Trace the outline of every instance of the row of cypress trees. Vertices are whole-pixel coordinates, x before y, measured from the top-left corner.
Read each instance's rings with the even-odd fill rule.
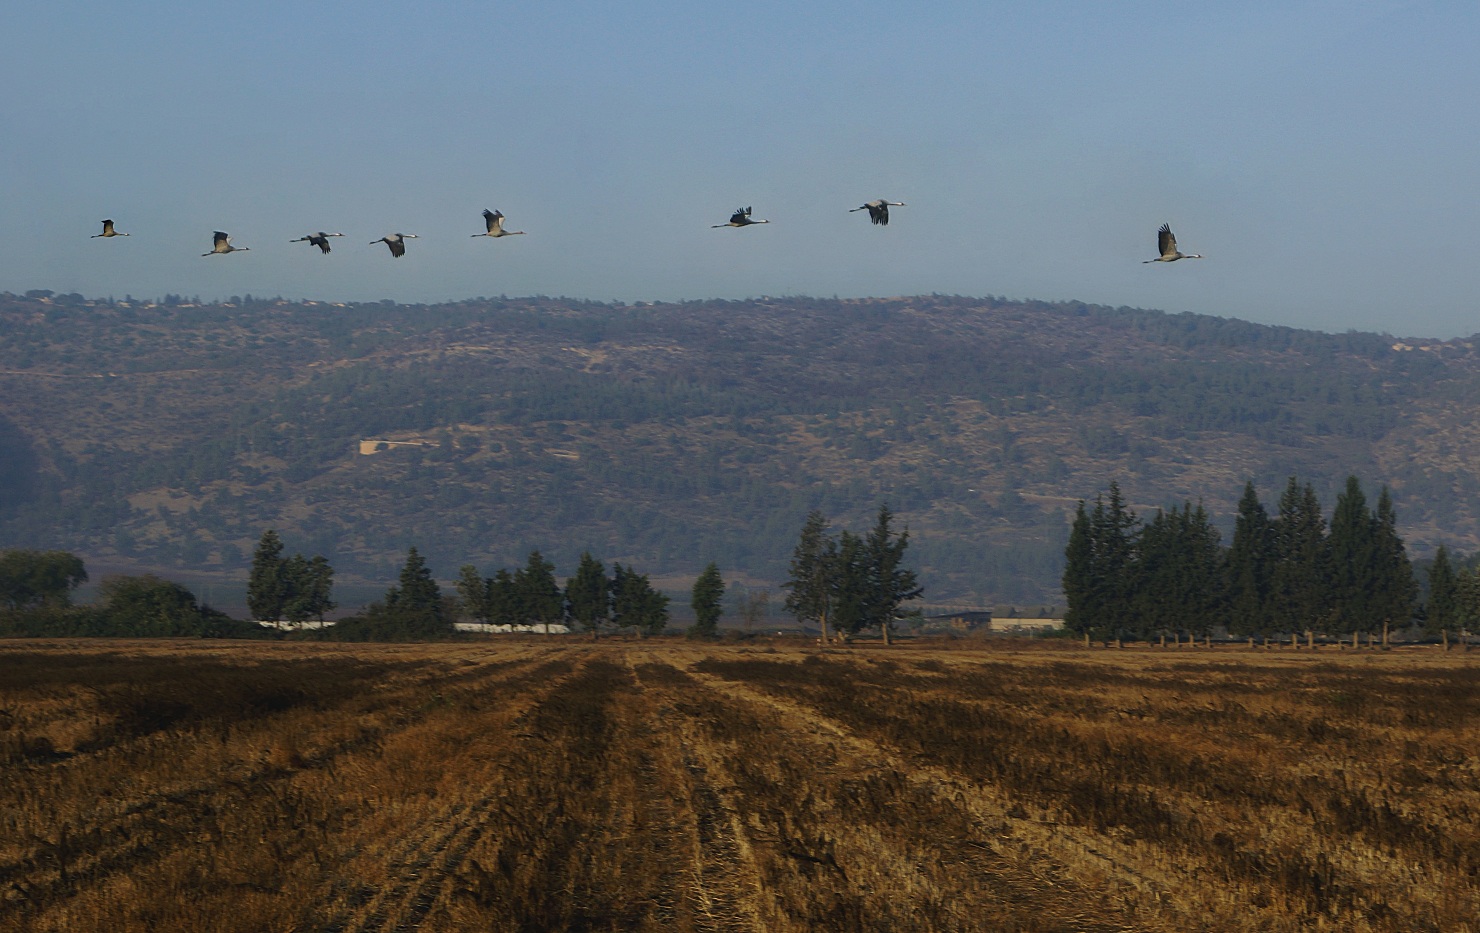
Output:
[[[567,624],[593,635],[608,629],[634,630],[645,635],[662,634],[669,620],[668,596],[653,588],[648,576],[614,561],[609,575],[603,563],[584,552],[574,576],[568,579],[563,590],[556,582],[553,565],[537,551],[531,552],[525,567],[513,571],[501,569],[490,577],[482,577],[473,565],[462,566],[457,587],[464,611],[479,621],[494,624],[527,625]]]
[[[1100,638],[1146,638],[1172,633],[1206,634],[1219,629],[1242,637],[1314,630],[1330,633],[1372,632],[1388,623],[1403,627],[1413,619],[1417,588],[1386,486],[1380,493],[1375,510],[1369,507],[1358,478],[1349,476],[1327,524],[1314,488],[1291,477],[1280,499],[1276,516],[1271,517],[1249,482],[1240,501],[1231,544],[1225,549],[1202,504],[1160,509],[1149,523],[1142,523],[1128,507],[1116,482],[1096,498],[1092,509],[1080,501],[1067,546],[1063,586],[1068,606],[1066,629]]]

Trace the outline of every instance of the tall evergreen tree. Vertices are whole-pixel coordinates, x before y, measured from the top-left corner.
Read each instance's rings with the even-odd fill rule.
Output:
[[[575,575],[566,582],[566,601],[570,617],[575,624],[595,638],[611,616],[611,599],[610,584],[604,565],[587,552],[583,552]]]
[[[403,613],[425,614],[440,623],[444,621],[440,590],[425,560],[413,545],[408,551],[407,560],[399,575],[398,584],[387,592],[385,601],[387,608]]]
[[[255,620],[275,622],[285,619],[285,606],[288,596],[283,570],[283,544],[275,530],[269,529],[263,533],[255,550],[248,582],[247,599],[249,610]]]
[[[1104,500],[1097,498],[1097,507],[1091,518],[1096,554],[1095,596],[1100,605],[1102,636],[1109,637],[1134,634],[1136,628],[1132,588],[1135,572],[1138,519],[1126,504],[1117,482],[1111,481]]]
[[[1417,595],[1417,582],[1402,539],[1397,530],[1396,515],[1389,491],[1385,485],[1381,490],[1374,519],[1374,546],[1377,556],[1376,617],[1381,621],[1407,627],[1412,618]]]
[[[334,637],[383,641],[414,640],[445,637],[454,631],[454,619],[449,607],[444,604],[440,590],[424,559],[415,547],[410,547],[396,585],[388,589],[383,600],[370,605],[361,616],[341,621],[333,630]]]
[[[652,588],[648,576],[614,562],[611,584],[612,596],[613,624],[620,629],[633,629],[643,636],[663,634],[668,618],[669,597]]]
[[[1274,626],[1280,631],[1296,632],[1324,624],[1329,617],[1328,574],[1329,559],[1324,521],[1318,499],[1311,485],[1301,486],[1293,475],[1280,499],[1278,518],[1274,524],[1275,551],[1277,559],[1271,581]]]
[[[828,628],[833,609],[834,586],[833,579],[833,566],[836,561],[837,544],[826,535],[828,521],[818,509],[808,514],[792,556],[788,581],[782,585],[788,592],[784,607],[801,622],[816,621],[820,624],[824,643],[828,640]]]
[[[336,608],[336,603],[331,599],[334,572],[332,567],[324,556],[316,555],[309,561],[306,576],[301,585],[308,592],[306,612],[321,623],[326,613]]]
[[[491,620],[491,611],[490,600],[492,579],[481,576],[473,564],[461,566],[459,578],[456,585],[460,606],[463,612],[477,622],[488,624]]]
[[[1375,524],[1357,477],[1349,476],[1333,510],[1328,539],[1328,593],[1337,630],[1342,632],[1371,631],[1379,624],[1376,589],[1380,582],[1379,557],[1375,535]]]
[[[487,603],[489,621],[493,624],[514,626],[524,624],[529,617],[522,607],[521,596],[514,574],[502,567],[488,580]]]
[[[565,606],[564,597],[556,581],[553,564],[546,560],[537,549],[529,554],[526,566],[515,573],[514,582],[525,623],[543,625],[548,633],[548,625],[564,623]]]
[[[284,594],[284,600],[281,618],[296,626],[315,618],[321,621],[324,613],[334,605],[329,599],[329,590],[332,585],[332,569],[321,555],[310,560],[299,554],[295,554],[280,564],[279,572]]]
[[[1441,545],[1437,550],[1428,572],[1429,596],[1425,617],[1427,631],[1432,634],[1454,628],[1456,616],[1456,576],[1446,547]]]
[[[695,624],[688,630],[691,637],[714,638],[718,633],[718,623],[723,614],[723,600],[725,585],[717,564],[711,561],[696,579],[691,592],[691,606],[695,615]]]
[[[1180,589],[1178,578],[1181,571],[1180,538],[1180,510],[1174,506],[1169,514],[1159,510],[1149,522],[1144,523],[1136,537],[1132,603],[1135,621],[1117,634],[1139,638],[1148,638],[1157,633],[1165,634],[1184,631],[1185,614],[1178,600]]]
[[[835,546],[829,550],[826,565],[828,572],[827,584],[831,592],[832,619],[834,631],[840,634],[855,635],[870,623],[868,556],[864,540],[845,528],[840,534]]]
[[[1117,482],[1111,481],[1107,493],[1096,495],[1094,510],[1086,511],[1083,501],[1079,504],[1065,553],[1066,558],[1063,585],[1068,605],[1065,622],[1068,630],[1101,638],[1132,636],[1140,632],[1137,581],[1138,537],[1140,532],[1135,514],[1127,507]]]
[[[923,590],[918,584],[916,573],[903,567],[903,557],[909,542],[908,528],[895,536],[891,530],[892,514],[886,504],[881,504],[875,524],[864,541],[867,569],[868,601],[867,624],[879,626],[885,645],[889,644],[894,623],[908,614],[901,610],[902,603],[919,598]]]
[[[1137,553],[1133,566],[1134,594],[1132,604],[1137,611],[1124,633],[1137,637],[1149,637],[1155,633],[1183,632],[1201,634],[1223,623],[1225,618],[1224,559],[1217,532],[1201,504],[1194,509],[1189,503],[1159,514],[1136,535]]]
[[[1455,602],[1454,619],[1456,627],[1465,632],[1473,632],[1480,624],[1480,570],[1475,567],[1465,567],[1456,574],[1455,587]]]
[[[1095,626],[1093,601],[1094,589],[1094,543],[1091,522],[1084,500],[1079,500],[1065,551],[1065,566],[1060,583],[1066,599],[1065,627],[1070,631],[1081,634],[1091,632]]]
[[[331,597],[333,569],[322,555],[310,559],[299,553],[287,558],[283,557],[283,544],[275,531],[269,530],[263,534],[256,549],[248,583],[248,607],[254,618],[266,621],[286,621],[298,625],[310,619],[323,620],[325,613],[336,607]]]
[[[1232,540],[1227,557],[1226,570],[1228,625],[1231,632],[1238,635],[1267,635],[1273,632],[1270,602],[1273,570],[1276,559],[1274,529],[1267,512],[1259,500],[1253,482],[1248,482],[1239,504]]]

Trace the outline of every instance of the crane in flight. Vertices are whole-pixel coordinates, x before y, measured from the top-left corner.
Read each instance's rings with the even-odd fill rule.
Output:
[[[103,227],[103,232],[89,238],[109,238],[117,236],[128,236],[131,234],[116,231],[113,219],[107,219],[102,221]]]
[[[500,210],[485,210],[481,213],[485,220],[486,233],[471,235],[475,236],[500,237],[512,235],[524,235],[525,231],[508,231],[503,229],[503,222],[505,217]]]
[[[770,223],[768,220],[755,220],[751,218],[752,210],[751,206],[741,209],[737,209],[726,224],[712,225],[712,228],[729,227],[741,227],[754,224]]]
[[[418,235],[394,233],[375,241],[371,241],[371,246],[376,242],[384,242],[388,247],[393,257],[398,258],[404,256],[406,249],[403,239],[414,238]]]
[[[1158,231],[1158,249],[1160,254],[1156,259],[1143,261],[1143,264],[1154,262],[1171,262],[1188,258],[1200,259],[1205,257],[1199,254],[1184,254],[1178,250],[1175,237],[1168,224],[1163,224]]]
[[[320,233],[308,235],[288,242],[307,242],[311,245],[319,248],[323,254],[327,254],[332,250],[328,241],[328,237],[341,237],[346,236],[342,233],[332,233],[318,232]]]
[[[232,246],[230,242],[231,238],[228,233],[220,231],[215,231],[214,236],[213,249],[209,252],[201,255],[204,256],[210,256],[216,254],[224,254],[235,251],[249,251],[250,248]]]
[[[852,209],[848,212],[854,212],[862,210],[867,210],[873,225],[889,225],[889,214],[888,207],[893,206],[906,206],[905,202],[892,202],[882,199],[875,199],[857,208]]]

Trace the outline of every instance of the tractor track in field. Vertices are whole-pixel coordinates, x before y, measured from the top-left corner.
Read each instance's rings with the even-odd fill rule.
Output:
[[[692,721],[680,720],[658,730],[660,750],[682,788],[691,823],[692,862],[682,887],[697,927],[713,933],[738,933],[764,930],[745,894],[759,887],[758,877],[735,801],[726,799],[719,787],[730,783],[720,769],[703,761],[697,751],[699,737]],[[663,660],[634,664],[627,659],[638,687],[645,699],[645,708],[653,722],[663,722],[674,709],[674,688],[688,683],[688,676]]]
[[[376,727],[362,727],[357,734],[304,755],[300,767],[281,767],[262,762],[246,773],[173,789],[125,807],[77,837],[61,830],[56,841],[40,840],[25,856],[0,866],[0,887],[8,886],[30,910],[41,909],[107,877],[159,859],[199,839],[196,824],[202,813],[226,813],[243,801],[270,801],[270,789],[283,784],[305,769],[330,768],[342,758],[380,745],[387,736],[424,718],[430,710],[409,710],[396,722]],[[375,702],[356,711],[357,715],[366,716],[396,707],[418,688],[445,683],[446,673],[438,671],[396,686],[393,691],[376,697]],[[499,663],[494,671],[482,670],[481,678],[497,683],[521,677],[509,664]],[[459,680],[478,680],[476,671],[459,672]]]
[[[1127,855],[1115,850],[1103,837],[1078,839],[1058,825],[1011,817],[1011,798],[1000,789],[986,787],[945,769],[905,760],[899,751],[858,733],[812,706],[775,693],[762,686],[688,668],[687,672],[699,683],[732,704],[741,704],[769,712],[784,724],[783,734],[803,748],[809,745],[816,760],[846,763],[851,770],[901,773],[914,791],[962,812],[979,830],[983,850],[1002,853],[1001,865],[1017,883],[1048,902],[1043,905],[1066,925],[1060,928],[1087,931],[1143,930],[1136,920],[1086,912],[1073,896],[1076,885],[1067,873],[1069,863],[1089,859],[1120,888],[1157,891],[1157,885],[1130,867],[1135,861],[1121,861]],[[1032,853],[1026,858],[1007,855],[1008,843],[1028,846]],[[1159,902],[1158,909],[1165,911],[1168,905]]]
[[[415,930],[437,901],[433,891],[448,884],[474,844],[480,839],[491,816],[507,803],[505,794],[486,794],[474,800],[453,803],[415,831],[402,837],[383,860],[386,876],[401,879],[387,889],[358,892],[325,919],[311,921],[314,927],[328,933],[379,933],[390,930]],[[526,690],[538,680],[538,691],[520,693],[518,702],[499,709],[500,713],[514,712],[503,728],[525,744],[544,740],[521,729],[544,700],[574,677],[578,669],[564,661],[550,661],[509,681],[524,681]],[[351,862],[362,853],[359,846],[346,853],[345,863]]]

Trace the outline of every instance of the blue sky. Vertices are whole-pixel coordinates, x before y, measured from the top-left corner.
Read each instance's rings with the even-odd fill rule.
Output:
[[[7,5],[0,18],[8,52],[0,61],[0,212],[6,233],[0,289],[47,288],[95,296],[252,295],[315,299],[424,301],[498,294],[541,294],[623,301],[773,295],[988,294],[1201,312],[1304,327],[1446,337],[1480,332],[1480,6],[1378,2],[801,4],[399,2],[206,4],[64,1]],[[1144,265],[1163,221],[1204,261]],[[846,211],[876,196],[908,202],[884,229]],[[526,237],[475,240],[484,207],[501,209]],[[749,229],[709,229],[744,204],[773,223]],[[249,253],[203,258],[213,229],[228,230]],[[317,230],[346,232],[329,257],[291,239]],[[395,231],[420,234],[399,261],[372,240]],[[132,237],[89,240],[108,216]]]

